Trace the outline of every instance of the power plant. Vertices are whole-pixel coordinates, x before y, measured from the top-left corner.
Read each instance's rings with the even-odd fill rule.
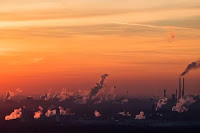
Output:
[[[185,79],[180,77],[179,80],[179,89],[177,90],[176,88],[175,94],[172,94],[172,99],[177,99],[175,100],[179,101],[179,99],[185,96]],[[164,89],[163,94],[164,98],[167,98],[167,93],[166,89]]]

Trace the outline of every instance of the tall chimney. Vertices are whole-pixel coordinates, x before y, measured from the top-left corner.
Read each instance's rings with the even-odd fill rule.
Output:
[[[184,97],[184,92],[185,94],[184,89],[184,77],[183,80],[183,84],[182,93],[182,97]]]
[[[164,98],[166,98],[166,89],[164,89]]]
[[[58,106],[56,109],[56,122],[59,122],[60,120],[60,110]]]
[[[155,113],[155,104],[152,104],[152,114],[154,117]]]
[[[181,97],[181,78],[179,78],[179,92],[178,101]]]
[[[176,88],[176,92],[175,97],[177,101],[178,98],[178,93]]]

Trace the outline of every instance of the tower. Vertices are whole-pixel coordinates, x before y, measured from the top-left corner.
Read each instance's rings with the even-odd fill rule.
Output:
[[[182,92],[182,96],[183,98],[185,93],[184,86],[184,77],[183,79],[183,85]]]
[[[164,89],[164,98],[166,98],[166,89]]]
[[[178,101],[181,97],[181,78],[179,78],[179,90]]]

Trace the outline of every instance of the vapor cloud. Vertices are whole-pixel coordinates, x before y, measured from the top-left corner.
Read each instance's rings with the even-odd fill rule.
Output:
[[[22,93],[24,91],[22,89],[18,88],[16,90],[17,93]]]
[[[21,118],[22,114],[22,108],[18,108],[20,109],[14,109],[14,111],[9,115],[5,116],[5,120],[11,120]]]
[[[55,115],[59,116],[60,115],[73,115],[76,113],[72,113],[71,114],[70,109],[64,109],[63,107],[59,106],[58,108],[54,109],[48,109],[46,113],[45,114],[46,117],[50,117]]]
[[[51,91],[52,90],[48,90],[48,92],[46,93],[41,95],[40,98],[41,100],[46,101],[50,99]]]
[[[11,99],[12,96],[13,98],[14,94],[14,93],[10,91],[6,92],[6,96],[5,94],[3,101],[7,101]]]
[[[66,111],[64,108],[60,106],[59,108],[60,112],[60,115],[70,115],[70,109],[66,109]]]
[[[39,108],[39,111],[35,112],[34,115],[34,119],[39,119],[43,113],[43,111],[42,113],[43,109],[40,105],[38,108]]]
[[[165,98],[162,98],[164,99],[159,99],[157,103],[156,110],[158,110],[162,108],[162,106],[167,104],[167,100],[169,99]]]
[[[144,116],[144,112],[142,110],[139,115],[136,115],[135,119],[145,119],[147,117]]]
[[[94,113],[95,117],[100,117],[101,115],[96,109]]]
[[[194,96],[186,96],[184,97],[178,100],[180,101],[176,104],[177,105],[172,107],[172,111],[175,111],[180,113],[185,112],[186,112],[190,109],[187,107],[196,102],[196,97]]]
[[[128,112],[123,111],[125,112],[120,112],[117,114],[124,116],[129,116],[130,118],[131,114]]]
[[[46,113],[45,112],[45,116],[50,117],[56,115],[56,110],[55,109],[53,110],[48,109]]]
[[[97,82],[95,87],[91,89],[90,95],[90,99],[94,96],[99,92],[99,90],[103,88],[105,84],[104,83],[105,80],[108,75],[109,74],[103,74],[101,77],[101,79],[99,83],[98,84]]]

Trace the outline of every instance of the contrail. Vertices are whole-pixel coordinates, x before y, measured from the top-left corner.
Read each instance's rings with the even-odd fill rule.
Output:
[[[117,23],[113,22],[109,24],[111,24],[125,25],[136,26],[146,27],[151,28],[156,28],[165,29],[169,29],[169,26],[162,26],[152,25],[144,24],[130,23]],[[175,27],[173,26],[174,29],[178,29],[187,30],[196,30],[196,29],[184,27]]]

